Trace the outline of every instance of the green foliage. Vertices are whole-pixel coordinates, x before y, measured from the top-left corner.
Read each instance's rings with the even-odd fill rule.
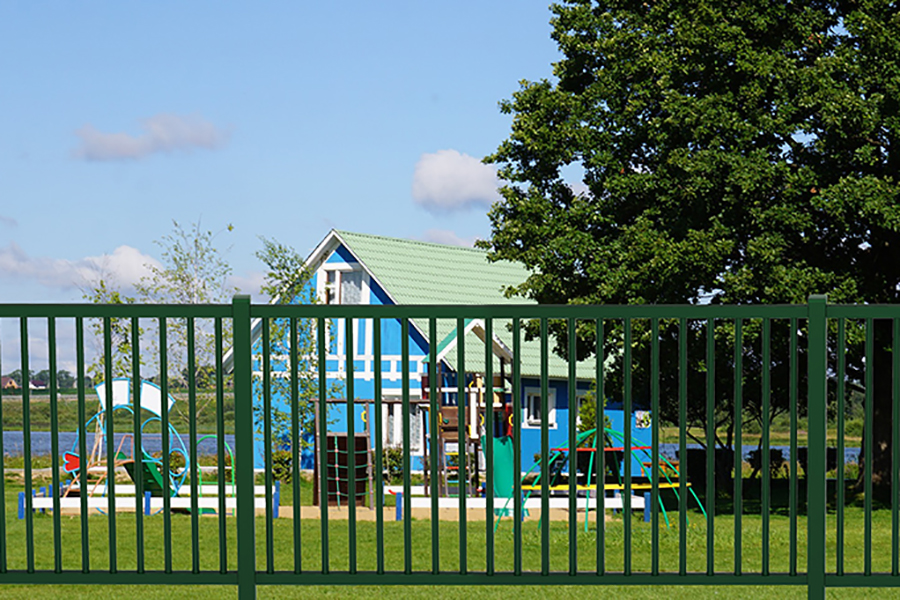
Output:
[[[608,1],[569,0],[553,5],[552,36],[562,53],[551,79],[524,83],[500,109],[514,118],[510,135],[486,161],[499,165],[502,199],[491,208],[492,239],[481,243],[493,259],[523,262],[533,274],[510,292],[544,303],[600,304],[685,303],[803,303],[812,293],[827,293],[832,302],[897,303],[900,299],[900,265],[895,250],[900,241],[900,144],[896,142],[900,127],[900,18],[890,2],[743,2],[735,5],[704,0],[625,3]],[[731,423],[734,325],[720,320],[715,326],[717,374],[715,409],[718,427]],[[676,419],[678,323],[661,323],[661,363],[662,417]],[[760,420],[761,326],[748,321],[744,330],[745,409]],[[787,410],[789,327],[772,327],[773,414]],[[689,389],[705,389],[704,323],[688,322]],[[890,369],[876,369],[876,403],[887,411],[875,424],[889,422]],[[579,359],[594,353],[596,334],[592,323],[579,323]],[[648,323],[635,322],[635,355],[643,357],[649,345]],[[606,341],[609,357],[622,354],[621,327],[611,324]],[[566,322],[553,322],[557,353],[566,355]],[[848,356],[848,376],[860,381],[863,364],[858,351]],[[702,402],[690,402],[689,421],[701,424],[705,418]],[[888,327],[876,335],[876,353],[890,344]],[[646,395],[648,374],[635,372],[635,385]],[[802,323],[798,373],[805,373]],[[876,356],[875,365],[891,362]]]
[[[147,264],[150,275],[143,278],[136,286],[140,302],[150,303],[189,304],[227,303],[238,290],[227,282],[233,271],[215,241],[221,234],[233,231],[233,226],[229,225],[217,232],[203,229],[199,220],[186,229],[177,221],[173,220],[173,231],[154,242],[161,250],[161,265]],[[167,319],[167,373],[169,382],[174,386],[185,385],[187,381],[189,324],[187,319]],[[199,320],[194,322],[195,376],[202,378],[209,373],[216,359],[215,334],[212,323]],[[223,330],[223,347],[228,348],[231,338],[230,324],[226,319]],[[149,335],[151,346],[158,350],[159,335]]]
[[[295,383],[299,432],[313,432],[315,428],[315,410],[319,395],[317,339],[314,320],[297,318],[292,334],[290,319],[268,319],[264,324],[268,328],[270,343],[269,348],[270,372],[274,374],[269,379],[271,397],[285,401],[292,397]],[[313,304],[317,302],[315,291],[309,283],[312,275],[301,256],[292,248],[273,240],[261,238],[263,249],[255,254],[266,266],[265,280],[260,290],[278,304]],[[276,401],[271,410],[273,450],[285,445],[289,446],[294,442],[292,414]],[[254,398],[260,409],[255,411],[257,434],[263,434],[265,426],[261,405],[264,389],[264,379],[258,375],[253,378]],[[326,391],[326,395],[332,397],[341,392],[342,386],[335,381]],[[296,382],[293,375],[291,360],[292,346],[297,351]],[[303,448],[311,444],[302,437],[296,438]]]
[[[117,318],[109,318],[108,329],[111,378],[129,376],[131,372],[134,333],[129,319]],[[82,291],[83,299],[94,304],[118,305],[135,303],[136,299],[126,295],[108,279],[101,276]],[[103,319],[90,319],[89,330],[96,346],[95,357],[86,369],[87,376],[94,382],[104,381],[106,370],[104,352],[106,345],[107,326]],[[144,332],[139,328],[138,335]]]
[[[403,452],[401,447],[385,447],[382,454],[383,460],[384,476],[387,482],[394,483],[399,482],[403,474]]]
[[[290,483],[292,475],[292,453],[288,450],[279,449],[272,453],[272,474],[274,479],[283,483]]]

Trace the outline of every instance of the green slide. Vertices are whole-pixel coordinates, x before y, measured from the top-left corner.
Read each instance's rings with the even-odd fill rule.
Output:
[[[493,487],[495,498],[502,498],[507,499],[513,497],[516,475],[514,468],[514,456],[513,439],[507,436],[493,438]],[[512,516],[513,509],[510,502],[506,502],[503,507],[494,509],[495,516]],[[482,448],[485,444],[485,440],[482,436]]]

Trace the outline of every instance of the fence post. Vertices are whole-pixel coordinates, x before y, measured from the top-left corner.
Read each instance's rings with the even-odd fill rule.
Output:
[[[250,297],[246,295],[235,295],[232,302],[233,314],[233,335],[235,419],[235,459],[236,483],[238,599],[249,600],[257,598],[255,581],[256,567],[254,485],[254,437],[253,422],[251,325],[250,314]]]
[[[808,598],[820,600],[825,598],[826,541],[826,495],[827,491],[826,478],[827,346],[827,297],[823,295],[810,295],[808,303],[808,421],[807,524],[807,568]]]

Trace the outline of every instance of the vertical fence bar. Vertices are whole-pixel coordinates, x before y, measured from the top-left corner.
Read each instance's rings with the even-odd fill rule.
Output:
[[[428,454],[430,459],[431,485],[431,533],[432,573],[437,575],[440,571],[440,544],[439,537],[440,527],[438,506],[439,498],[439,455],[443,455],[444,449],[439,447],[438,434],[438,428],[440,424],[439,410],[441,405],[437,396],[437,378],[438,374],[437,361],[437,346],[438,342],[436,318],[432,317],[429,321],[429,415],[430,448]]]
[[[682,317],[679,321],[679,427],[679,499],[679,574],[684,575],[687,571],[687,500],[688,492],[687,487],[688,471],[686,432],[688,424],[687,417],[687,384],[688,362],[687,358],[688,340],[688,328],[686,319]]]
[[[131,380],[133,412],[132,424],[134,433],[133,444],[133,459],[136,467],[142,467],[143,461],[141,398],[140,339],[139,321],[138,317],[131,317]],[[143,573],[145,568],[144,512],[143,507],[144,496],[143,468],[134,468],[135,496],[135,534],[136,556],[136,569],[138,573]]]
[[[60,506],[59,455],[58,393],[57,364],[56,320],[52,317],[48,317],[48,331],[50,386],[50,415],[51,437],[51,494],[53,498],[53,536],[54,558],[54,572],[62,572],[62,556]],[[0,428],[2,428],[2,421],[0,421]],[[0,498],[5,498],[1,494]]]
[[[842,318],[838,320],[837,341],[837,432],[836,523],[836,575],[844,575],[844,514],[845,492],[845,439],[846,383],[846,319]],[[792,455],[792,463],[796,461]],[[900,353],[895,353],[895,357],[900,355]]]
[[[716,478],[716,429],[715,406],[715,320],[711,318],[707,320],[706,331],[707,335],[706,358],[706,441],[707,448],[706,463],[706,503],[707,523],[706,574],[710,576],[715,573],[715,526]]]
[[[734,346],[734,482],[734,496],[733,500],[734,512],[734,575],[740,575],[742,571],[742,421],[742,393],[743,377],[742,360],[743,356],[742,345],[742,320],[738,317],[735,321]]]
[[[465,357],[465,320],[457,317],[456,328],[457,352],[457,376],[458,438],[458,464],[459,508],[459,569],[461,574],[467,574],[467,517],[466,498],[468,491],[467,459],[469,432],[466,407],[468,402],[468,396],[465,390],[466,380]]]
[[[326,351],[327,335],[325,318],[317,317],[317,352],[318,390],[318,420],[316,445],[319,461],[320,527],[322,560],[321,569],[323,574],[330,573],[328,510],[329,501],[328,492],[328,469],[327,426],[328,422],[327,387],[327,356]]]
[[[226,497],[225,486],[228,469],[226,465],[224,435],[224,389],[223,340],[223,325],[221,317],[216,317],[214,327],[216,362],[216,417],[217,447],[216,451],[217,459],[217,479],[219,500],[218,511],[219,565],[219,573],[227,573],[227,540],[226,517]],[[236,466],[233,459],[230,469],[234,475]],[[234,346],[233,355],[237,360],[237,347]],[[237,491],[232,489],[233,494]]]
[[[624,575],[631,575],[632,567],[632,540],[633,536],[631,507],[632,485],[631,455],[632,439],[632,320],[627,317],[624,321],[624,354],[623,377],[624,382],[623,397],[623,409],[624,437],[623,451],[624,487],[622,494],[623,500],[624,546]]]
[[[162,489],[163,505],[164,547],[164,571],[171,574],[173,553],[172,546],[171,497],[171,468],[169,418],[169,407],[167,343],[167,322],[165,317],[160,317],[159,322],[160,364],[161,409],[162,447],[162,474],[163,484]]]
[[[569,428],[568,434],[569,458],[568,463],[569,479],[568,483],[569,497],[568,531],[569,539],[569,575],[574,576],[578,570],[577,559],[577,481],[578,454],[576,442],[577,419],[579,409],[576,394],[576,365],[577,361],[576,352],[576,320],[570,317],[567,321],[568,337],[568,386]],[[587,508],[584,517],[587,519]]]
[[[79,457],[87,457],[85,424],[86,420],[85,409],[85,384],[84,330],[83,317],[77,317],[75,325],[76,341],[76,359],[78,430],[78,451]],[[79,490],[80,508],[82,573],[90,573],[90,560],[87,491],[88,487],[87,468],[79,468]]]
[[[191,521],[192,573],[200,573],[199,520],[199,502],[198,498],[199,488],[198,478],[197,433],[196,360],[195,335],[195,317],[189,317],[187,321],[187,341],[189,412],[189,438],[190,470],[191,483],[190,487]]]
[[[32,573],[35,569],[34,527],[33,523],[32,498],[33,487],[32,474],[30,407],[30,395],[29,376],[30,370],[28,349],[29,341],[27,317],[20,317],[20,361],[22,376],[23,444],[24,462],[25,497],[26,551],[26,566],[27,572]]]
[[[6,499],[5,477],[6,473],[5,466],[5,446],[4,431],[3,408],[3,387],[0,385],[0,498]],[[6,513],[7,507],[5,501],[0,504],[0,573],[7,573],[7,554]],[[2,344],[0,344],[0,357],[2,357]],[[1,364],[0,366],[0,373],[3,372]]]
[[[604,369],[605,350],[604,343],[604,326],[603,319],[599,317],[595,321],[596,335],[596,358],[595,367],[596,389],[595,401],[596,423],[595,449],[597,456],[598,463],[596,475],[596,492],[597,496],[596,517],[596,573],[599,577],[605,573],[605,481],[606,477],[605,454],[605,421],[604,406],[605,402]]]
[[[107,461],[107,476],[108,502],[107,511],[109,546],[109,571],[114,574],[117,570],[116,525],[115,461],[113,390],[112,346],[110,317],[104,317],[103,322],[104,350],[104,376],[105,382],[104,407],[106,426],[105,438]]]
[[[659,574],[659,462],[659,405],[660,395],[659,380],[660,374],[659,319],[653,318],[651,322],[651,377],[650,381],[651,389],[651,413],[652,417],[651,426],[651,527],[651,572],[654,576]]]
[[[864,575],[870,575],[872,571],[872,498],[873,487],[872,482],[873,468],[872,464],[873,454],[872,432],[873,428],[874,380],[874,320],[870,317],[866,322],[865,345],[865,383],[864,446],[864,480],[865,484],[864,505]]]
[[[403,450],[402,454],[403,476],[403,523],[404,545],[404,573],[412,574],[412,537],[411,514],[411,467],[410,446],[411,442],[410,419],[410,399],[409,322],[405,316],[401,321],[401,339],[402,399],[402,440]]]
[[[548,323],[546,318],[540,318],[541,367],[540,371],[541,381],[541,422],[540,426],[541,444],[541,520],[540,524],[541,532],[541,575],[548,575],[550,566],[549,533],[550,524],[549,513],[549,474],[550,470],[549,455],[548,406],[549,391],[548,372],[549,355],[548,342]]]
[[[346,403],[347,425],[347,455],[348,523],[348,572],[355,575],[357,569],[356,510],[357,495],[356,490],[356,467],[355,412],[355,371],[354,367],[355,351],[355,338],[353,328],[353,319],[347,317],[344,321],[345,337],[344,335],[346,374]]]
[[[891,521],[892,525],[891,536],[891,574],[896,577],[900,571],[899,557],[900,551],[900,536],[898,520],[898,491],[900,487],[897,480],[900,475],[900,435],[897,430],[900,426],[900,345],[900,319],[892,319],[893,326],[892,337],[892,420],[891,446],[892,450],[891,475]]]
[[[762,575],[768,575],[770,570],[770,477],[770,425],[771,367],[771,320],[765,317],[762,324],[762,432],[762,445],[761,468],[762,474],[761,497],[762,535]]]
[[[383,460],[383,421],[382,374],[381,323],[381,318],[374,318],[373,323],[374,369],[374,404],[375,408],[373,417],[375,434],[375,463],[376,529],[376,569],[378,574],[383,574],[385,570],[384,555],[384,514],[383,509],[384,501]]]
[[[265,517],[266,573],[274,573],[274,534],[273,513],[274,505],[272,496],[273,480],[273,454],[272,450],[273,442],[272,432],[273,422],[272,414],[271,367],[271,319],[264,317],[261,321],[262,386],[263,416],[263,446],[265,472],[264,477]]]
[[[789,512],[789,573],[795,576],[798,572],[798,503],[799,499],[798,466],[798,438],[797,434],[798,424],[799,384],[798,331],[799,323],[797,319],[791,319],[790,346],[790,386],[790,457]]]
[[[513,526],[514,540],[514,574],[521,575],[522,571],[522,534],[523,504],[521,475],[522,470],[521,451],[521,367],[520,363],[521,355],[520,320],[517,316],[512,322],[512,361],[512,393],[513,415],[513,455],[514,488],[513,492],[514,508]]]
[[[254,412],[253,408],[250,297],[245,295],[237,295],[232,299],[234,354],[235,438],[235,465],[237,484],[237,562],[238,594],[240,600],[255,599],[256,561],[254,487],[253,457],[254,453]]]
[[[494,575],[495,557],[493,522],[494,514],[494,455],[493,438],[494,420],[493,397],[494,393],[493,376],[493,341],[492,318],[485,318],[485,379],[484,383],[485,425],[484,441],[486,462],[486,473],[484,486],[486,493],[485,533],[486,537],[486,574]]]
[[[288,324],[289,330],[290,389],[291,449],[292,492],[294,573],[299,575],[302,571],[301,516],[301,490],[300,486],[301,474],[301,458],[300,449],[302,442],[302,433],[300,428],[299,411],[299,358],[298,345],[299,341],[297,317],[290,317]]]
[[[808,494],[807,573],[808,597],[822,599],[825,595],[826,541],[826,471],[827,355],[827,317],[826,296],[814,295],[809,297],[808,345],[808,413],[809,417],[808,460],[809,471],[807,477]]]

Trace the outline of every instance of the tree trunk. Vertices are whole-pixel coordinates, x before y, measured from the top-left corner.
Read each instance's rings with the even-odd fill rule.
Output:
[[[864,450],[867,437],[872,435],[872,479],[874,496],[888,498],[890,493],[893,416],[892,411],[893,394],[892,389],[893,376],[892,361],[892,320],[880,319],[874,321],[874,339],[873,374],[874,384],[872,392],[872,424],[871,431],[864,428],[859,462],[860,470],[856,485],[857,491],[863,491],[865,482],[865,461]]]

